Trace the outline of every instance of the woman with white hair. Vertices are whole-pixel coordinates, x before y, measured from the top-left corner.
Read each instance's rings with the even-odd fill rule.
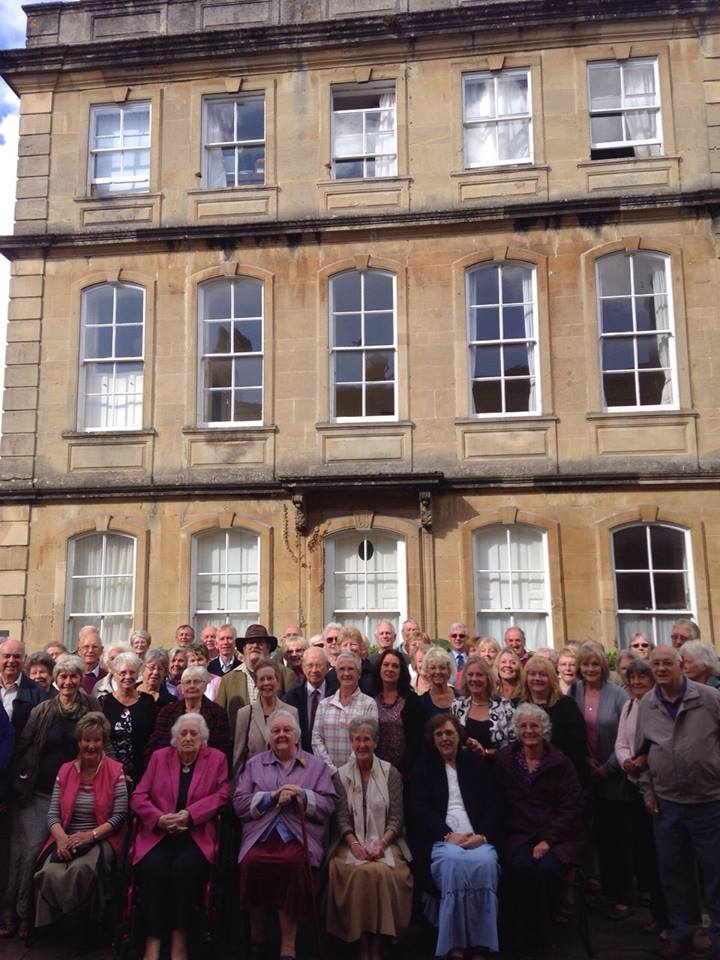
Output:
[[[352,720],[359,717],[369,717],[377,721],[378,717],[377,705],[373,699],[361,691],[359,686],[362,670],[362,663],[360,657],[354,653],[343,651],[338,656],[335,662],[335,671],[339,686],[335,694],[320,701],[318,705],[312,733],[312,743],[313,753],[324,761],[333,774],[350,759],[351,751],[349,732],[349,725]]]
[[[207,878],[216,840],[216,815],[226,803],[230,795],[227,761],[223,753],[208,746],[208,726],[200,713],[191,712],[179,716],[172,728],[170,746],[154,751],[146,771],[132,796],[131,808],[139,818],[139,828],[135,843],[133,863],[137,870],[141,904],[147,936],[143,960],[159,960],[162,937],[170,933],[170,960],[188,960],[187,932],[198,919],[203,902],[202,891]]]
[[[265,938],[264,916],[268,908],[278,911],[281,936],[280,960],[289,960],[296,955],[295,943],[299,919],[311,915],[319,890],[319,869],[323,855],[322,844],[326,824],[335,807],[336,795],[327,765],[320,758],[299,749],[300,729],[297,717],[281,706],[268,720],[268,750],[249,759],[238,781],[234,796],[234,808],[243,825],[242,840],[238,858],[240,866],[240,903],[250,911],[251,960],[262,957]],[[305,823],[307,847],[304,851],[303,819]]]
[[[684,671],[688,678],[696,682],[708,685],[716,689],[720,689],[720,662],[717,654],[713,647],[698,640],[690,640],[680,648],[680,655]]]
[[[517,740],[495,754],[495,764],[501,773],[506,797],[506,837],[504,855],[505,903],[512,905],[523,904],[523,922],[518,924],[513,905],[508,911],[506,928],[507,942],[521,954],[533,954],[549,943],[551,932],[550,925],[559,907],[563,878],[571,866],[582,864],[585,845],[585,812],[583,792],[572,762],[558,749],[550,743],[551,723],[546,711],[536,704],[523,703],[518,706],[513,719]]]
[[[129,643],[120,641],[111,643],[104,648],[101,660],[102,666],[106,672],[104,676],[95,684],[92,690],[92,695],[101,703],[106,696],[115,691],[116,687],[113,676],[112,665],[116,657],[123,653],[132,653],[133,651]]]
[[[437,713],[449,713],[457,693],[452,685],[455,671],[455,661],[451,654],[439,646],[432,646],[423,659],[423,672],[429,684],[429,689],[419,698],[424,717],[426,721]]]
[[[132,651],[117,655],[112,663],[112,675],[114,690],[102,700],[101,707],[111,726],[111,743],[117,760],[123,764],[130,791],[139,780],[144,770],[144,749],[155,727],[156,709],[153,697],[137,690],[142,662]]]
[[[140,659],[145,660],[147,652],[151,644],[151,636],[149,632],[142,630],[136,630],[131,633],[129,640],[130,647],[137,655]]]

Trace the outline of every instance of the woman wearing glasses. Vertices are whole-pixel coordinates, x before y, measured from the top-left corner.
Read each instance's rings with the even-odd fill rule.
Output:
[[[631,637],[628,648],[638,656],[644,659],[649,659],[650,653],[655,646],[644,633],[638,632]]]

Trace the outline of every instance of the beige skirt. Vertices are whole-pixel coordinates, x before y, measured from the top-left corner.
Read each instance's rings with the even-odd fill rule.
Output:
[[[106,840],[92,845],[86,853],[68,862],[52,862],[48,857],[35,875],[35,927],[39,928],[54,923],[62,917],[80,911],[85,919],[101,920],[112,892],[112,871],[115,859],[113,849]]]
[[[381,934],[395,939],[409,925],[411,917],[413,884],[411,872],[398,847],[393,844],[391,848],[395,863],[393,868],[382,862],[372,862],[355,865],[346,862],[349,847],[341,841],[329,863],[328,895],[326,911],[327,932],[346,942],[356,941],[365,933]]]

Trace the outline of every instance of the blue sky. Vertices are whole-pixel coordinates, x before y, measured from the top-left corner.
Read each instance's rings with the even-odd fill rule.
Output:
[[[0,234],[12,233],[18,134],[18,101],[6,84],[0,79],[0,185]],[[0,50],[22,47],[25,43],[26,17],[22,10],[20,0],[0,0]],[[4,378],[4,354],[7,307],[9,264],[0,256],[0,395]],[[39,2],[50,2],[50,0],[39,0]]]

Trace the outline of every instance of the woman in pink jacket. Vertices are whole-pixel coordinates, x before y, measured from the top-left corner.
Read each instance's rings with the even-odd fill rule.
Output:
[[[216,840],[215,816],[228,800],[230,792],[226,757],[222,752],[207,746],[209,731],[204,719],[200,713],[187,713],[180,716],[172,728],[171,746],[155,751],[145,772],[133,795],[131,805],[140,822],[132,861],[136,867],[147,937],[143,960],[159,960],[162,935],[171,932],[170,960],[187,960],[187,930],[202,904],[202,890],[207,878]]]

